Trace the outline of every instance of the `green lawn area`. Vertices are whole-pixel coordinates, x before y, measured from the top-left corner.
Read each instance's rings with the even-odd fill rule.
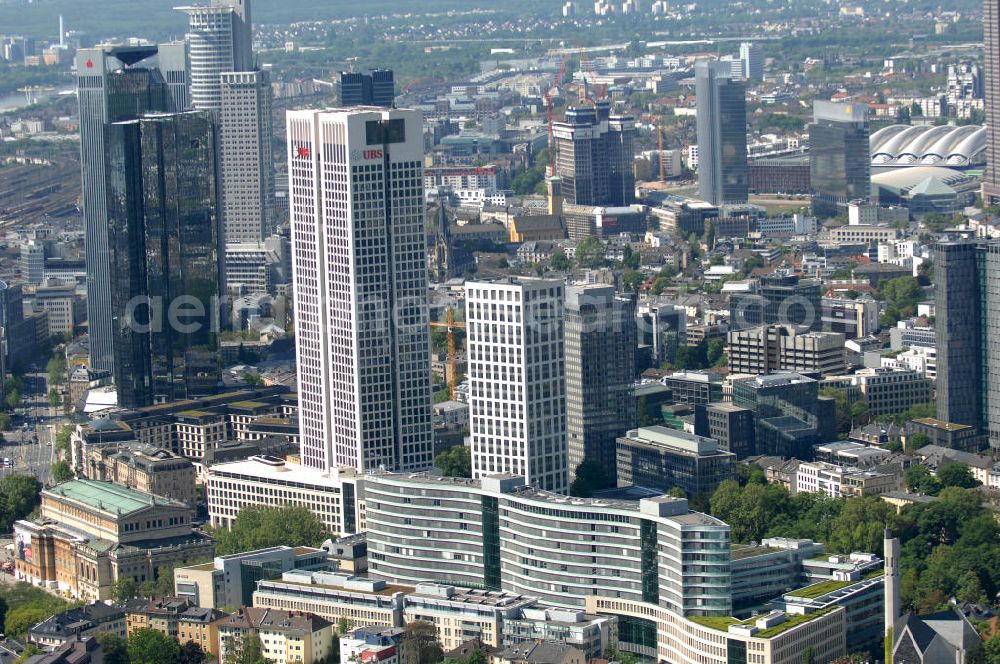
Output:
[[[795,590],[786,594],[790,596],[812,599],[843,588],[851,584],[851,582],[830,580],[821,582]]]
[[[703,626],[721,631],[727,631],[729,626],[738,624],[742,621],[730,616],[688,616],[691,621]]]
[[[835,607],[827,607],[808,614],[800,615],[790,615],[785,622],[770,628],[757,632],[754,636],[758,638],[770,638],[778,635],[787,630],[797,626],[811,621],[832,611]]]

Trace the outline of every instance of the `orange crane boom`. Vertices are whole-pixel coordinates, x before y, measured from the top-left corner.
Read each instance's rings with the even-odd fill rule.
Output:
[[[464,328],[465,324],[461,322],[456,322],[453,308],[448,308],[446,315],[446,322],[431,321],[429,326],[434,327],[447,328],[448,373],[451,375],[448,378],[451,399],[455,401],[458,377],[457,370],[457,351],[454,330],[457,328]]]

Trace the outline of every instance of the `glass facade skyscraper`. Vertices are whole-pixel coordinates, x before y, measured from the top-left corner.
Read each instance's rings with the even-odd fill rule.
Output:
[[[146,114],[134,119],[110,124],[106,131],[108,186],[108,240],[113,273],[111,293],[114,337],[114,374],[122,407],[140,407],[161,401],[212,393],[218,388],[221,375],[218,341],[220,294],[223,290],[221,236],[217,208],[215,157],[215,132],[210,114],[191,110],[183,113]]]
[[[1000,242],[993,241],[939,243],[935,248],[937,377],[936,382],[938,420],[973,426],[988,437],[991,450],[1000,450],[1000,334],[996,331],[1000,323]]]
[[[746,121],[746,95],[744,83],[731,78],[731,65],[727,62],[697,62],[695,69],[695,79],[697,102],[696,114],[698,157],[699,197],[713,205],[746,203],[748,199],[749,175],[747,156]]]
[[[395,95],[394,74],[392,70],[382,69],[376,69],[369,73],[351,72],[340,72],[340,88],[341,104],[346,107],[353,106],[378,106],[386,108],[390,108],[394,105]]]
[[[107,123],[127,119],[148,111],[167,111],[181,108],[187,98],[186,58],[183,43],[132,47],[108,46],[78,50],[75,58],[80,122],[81,198],[85,229],[87,284],[87,312],[90,342],[90,366],[97,370],[111,370],[113,365],[110,280],[112,263],[109,258],[107,216],[105,154],[105,127]]]
[[[555,174],[561,179],[561,193],[566,203],[578,205],[627,206],[635,202],[635,180],[633,171],[635,126],[633,116],[611,113],[610,101],[600,100],[592,106],[567,108],[564,121],[552,124]]]
[[[810,178],[812,193],[812,208],[815,215],[823,217],[835,216],[846,211],[849,201],[869,199],[871,189],[871,175],[869,145],[869,133],[866,104],[839,103],[817,100],[814,104],[814,121],[809,126]]]
[[[615,440],[636,425],[636,410],[634,403],[635,351],[638,335],[634,300],[616,295],[614,286],[588,285],[568,287],[566,292],[565,343],[566,398],[569,469],[571,476],[585,459],[604,466],[609,478],[613,478],[616,459]]]

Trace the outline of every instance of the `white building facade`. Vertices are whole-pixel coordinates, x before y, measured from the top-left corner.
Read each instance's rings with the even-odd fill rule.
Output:
[[[470,392],[470,425],[473,478],[502,473],[524,476],[530,485],[563,494],[568,490],[565,377],[563,326],[564,287],[561,281],[521,278],[486,282],[467,282],[466,287],[466,321]]]
[[[432,464],[431,381],[425,246],[421,116],[413,110],[332,109],[288,112],[287,123],[293,270],[297,319],[296,340],[302,465],[324,469],[345,466],[363,470],[382,467],[403,470],[426,468]]]

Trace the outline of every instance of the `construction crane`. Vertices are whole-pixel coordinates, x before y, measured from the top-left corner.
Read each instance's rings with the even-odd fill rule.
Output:
[[[553,127],[553,107],[551,91],[551,87],[546,92],[544,96],[546,111],[548,134],[548,156],[549,160],[548,169],[548,175],[554,175],[554,150]],[[563,57],[555,82],[555,87],[562,88],[562,82],[570,55],[567,52]]]
[[[665,162],[666,162],[663,145],[663,130],[661,122],[658,121],[656,125],[657,128],[658,142],[659,172],[659,178],[660,182],[665,182]]]
[[[38,93],[42,93],[54,91],[55,88],[48,86],[26,86],[17,89],[17,92],[21,92],[25,94],[26,103],[32,104],[37,103]]]
[[[433,327],[446,328],[447,332],[447,354],[448,352],[447,378],[450,390],[450,396],[452,400],[456,400],[456,394],[458,374],[457,369],[457,353],[455,335],[455,328],[464,329],[466,324],[455,320],[453,308],[448,308],[445,322],[431,321],[429,326]]]

